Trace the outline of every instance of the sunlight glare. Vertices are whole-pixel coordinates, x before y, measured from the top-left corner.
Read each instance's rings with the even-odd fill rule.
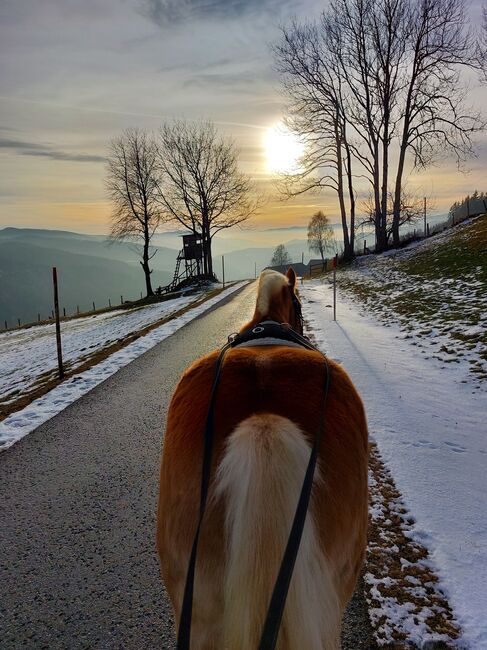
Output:
[[[300,172],[300,167],[299,163],[304,153],[304,144],[297,135],[293,133],[281,123],[267,129],[265,142],[267,161],[269,170],[275,173],[294,174]]]

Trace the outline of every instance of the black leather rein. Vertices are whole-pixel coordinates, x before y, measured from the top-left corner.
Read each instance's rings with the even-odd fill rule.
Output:
[[[259,645],[257,650],[274,650],[277,640],[288,591],[303,531],[312,489],[314,475],[320,443],[325,429],[325,411],[330,381],[330,374],[327,359],[308,339],[294,331],[289,326],[270,321],[265,321],[248,330],[230,337],[228,343],[221,349],[216,362],[215,373],[211,391],[207,417],[204,430],[204,449],[202,467],[201,488],[199,517],[190,557],[184,593],[178,632],[177,650],[190,650],[190,643],[192,608],[197,548],[206,506],[209,488],[213,445],[213,429],[215,401],[225,355],[229,349],[261,339],[278,339],[285,345],[286,341],[320,353],[324,358],[323,399],[320,422],[311,451],[298,502],[286,547],[270,601]]]

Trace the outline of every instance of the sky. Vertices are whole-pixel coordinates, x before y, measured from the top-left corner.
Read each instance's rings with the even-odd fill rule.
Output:
[[[275,176],[269,166],[268,131],[280,123],[285,113],[285,101],[273,64],[271,45],[279,38],[279,27],[293,19],[315,19],[327,3],[319,0],[0,0],[0,228],[7,226],[59,229],[98,234],[109,232],[110,205],[105,190],[105,162],[109,140],[131,126],[156,130],[165,119],[213,120],[223,134],[233,137],[240,150],[240,166],[269,198],[260,215],[250,224],[253,229],[304,226],[315,211],[322,208],[334,221],[338,219],[337,197],[329,191],[284,202],[277,199]],[[476,189],[487,190],[483,172],[487,158],[487,148],[481,139],[477,158],[468,163],[469,174],[459,173],[452,161],[446,160],[411,179],[417,191],[431,198],[437,212],[446,212],[453,201]],[[473,103],[481,106],[487,98],[487,87],[479,87],[474,79],[469,92]],[[474,2],[471,10],[474,21],[481,11]]]

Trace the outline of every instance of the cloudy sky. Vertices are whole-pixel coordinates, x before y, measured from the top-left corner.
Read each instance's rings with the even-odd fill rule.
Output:
[[[331,194],[307,197],[285,204],[274,199],[266,147],[267,130],[279,122],[284,112],[284,101],[279,92],[279,82],[273,70],[269,45],[278,38],[278,27],[296,16],[300,19],[317,17],[325,2],[321,0],[0,0],[0,226],[54,228],[94,233],[108,232],[110,208],[104,190],[104,161],[109,139],[130,125],[156,129],[164,118],[182,117],[193,120],[212,118],[223,132],[233,137],[241,149],[241,167],[269,192],[271,198],[255,224],[262,227],[303,225],[318,207],[337,218],[336,198]],[[487,190],[487,180],[484,173],[487,150],[481,143],[478,158],[470,163],[470,174],[460,174],[448,160],[414,179],[414,186],[434,199],[437,212],[446,211],[453,200],[477,188]],[[474,103],[485,103],[487,88],[477,88],[474,81],[470,92]],[[475,2],[471,10],[474,20],[480,14]]]

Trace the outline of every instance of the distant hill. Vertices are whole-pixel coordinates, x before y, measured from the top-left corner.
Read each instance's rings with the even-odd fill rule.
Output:
[[[116,305],[123,294],[124,299],[136,299],[145,288],[144,277],[138,261],[137,254],[126,245],[109,246],[93,237],[58,231],[39,231],[8,228],[0,231],[0,325],[5,320],[11,325],[16,324],[18,317],[23,323],[36,320],[39,312],[44,319],[50,314],[52,307],[52,266],[58,267],[60,287],[60,308],[65,307],[68,314],[74,313],[78,304],[82,311],[90,309],[94,300],[97,308],[108,305],[108,298]],[[160,250],[156,256],[160,256],[160,262],[154,259],[153,287],[168,283],[172,277],[175,257],[175,251]]]
[[[5,319],[10,325],[14,325],[19,317],[23,323],[36,320],[38,312],[45,319],[52,310],[51,268],[57,265],[60,279],[60,294],[61,308],[65,307],[68,313],[74,313],[78,304],[81,310],[89,310],[94,300],[97,307],[107,306],[109,297],[113,304],[119,303],[121,294],[126,299],[137,298],[145,288],[144,278],[139,262],[140,257],[133,245],[126,243],[108,244],[106,237],[88,235],[58,230],[26,229],[9,227],[0,230],[0,326]],[[255,265],[258,273],[270,263],[275,246],[259,246],[240,248],[247,243],[237,231],[235,238],[214,239],[214,270],[221,279],[221,258],[220,251],[225,252],[225,273],[227,281],[253,277]],[[154,271],[152,276],[154,288],[169,283],[173,275],[180,242],[179,233],[174,232],[155,237],[156,242],[167,242],[171,246],[157,246],[157,253],[150,263]],[[305,263],[309,257],[305,240],[295,239],[285,244],[294,262],[300,262],[303,252]]]

